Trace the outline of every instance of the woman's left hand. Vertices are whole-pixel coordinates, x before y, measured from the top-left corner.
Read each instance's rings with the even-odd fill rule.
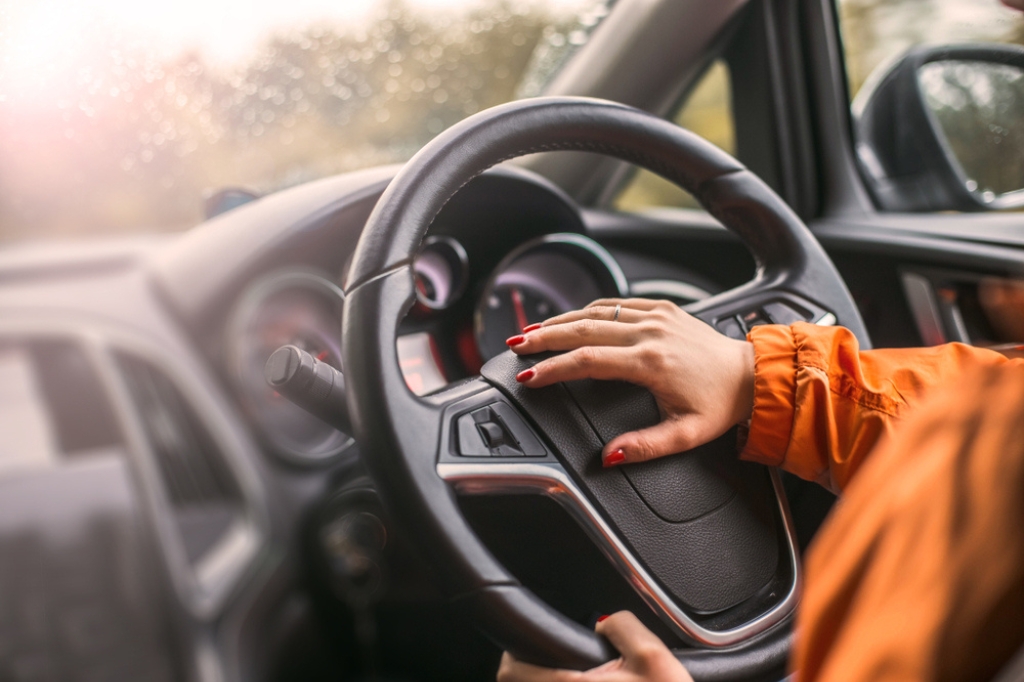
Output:
[[[647,628],[630,612],[622,611],[599,621],[595,628],[597,633],[606,637],[623,656],[586,672],[544,668],[521,662],[506,652],[503,656],[497,676],[497,682],[693,682],[691,676],[659,638]]]

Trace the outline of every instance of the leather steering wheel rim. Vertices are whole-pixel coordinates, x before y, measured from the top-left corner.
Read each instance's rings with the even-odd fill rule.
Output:
[[[415,299],[411,263],[433,219],[458,190],[476,176],[502,161],[535,152],[569,150],[603,153],[652,170],[693,194],[711,214],[742,239],[755,258],[758,271],[751,282],[695,305],[690,311],[709,322],[732,313],[739,303],[763,300],[765,295],[797,297],[831,313],[868,347],[866,330],[849,293],[830,260],[804,224],[768,186],[728,154],[686,130],[644,112],[612,102],[581,98],[537,98],[496,107],[464,120],[429,143],[400,171],[378,202],[357,245],[345,287],[347,296],[342,334],[350,416],[366,462],[386,504],[434,566],[448,591],[472,612],[488,635],[523,661],[585,670],[616,655],[608,643],[548,606],[516,581],[480,542],[460,513],[451,487],[437,473],[447,406],[480,388],[471,382],[452,387],[433,397],[418,398],[407,391],[394,350],[398,326]],[[772,630],[716,651],[698,651],[684,658],[698,679],[746,679],[783,667],[788,649],[787,616]]]

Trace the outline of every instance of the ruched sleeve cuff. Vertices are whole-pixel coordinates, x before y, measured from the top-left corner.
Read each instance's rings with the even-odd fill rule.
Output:
[[[755,357],[755,383],[753,412],[745,445],[740,455],[741,459],[778,467],[783,463],[790,440],[794,418],[796,387],[797,350],[791,327],[779,325],[765,325],[753,328],[746,338],[754,345]]]

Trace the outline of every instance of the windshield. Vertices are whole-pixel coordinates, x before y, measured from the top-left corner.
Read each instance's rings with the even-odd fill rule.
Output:
[[[468,115],[513,98],[536,95],[608,12],[608,0],[395,0],[374,3],[363,0],[179,0],[173,4],[129,0],[7,0],[0,9],[0,241],[177,230],[201,221],[204,195],[231,186],[264,193],[339,172],[405,160],[437,133]]]

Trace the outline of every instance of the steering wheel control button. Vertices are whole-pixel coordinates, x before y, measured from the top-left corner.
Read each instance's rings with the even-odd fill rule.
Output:
[[[468,457],[489,457],[491,453],[487,444],[484,440],[483,435],[477,427],[477,422],[472,412],[461,416],[458,420],[458,454]]]
[[[490,406],[503,424],[511,433],[517,443],[522,456],[533,457],[542,457],[546,456],[546,450],[530,428],[523,420],[516,410],[504,403],[499,402]]]
[[[458,454],[467,457],[543,457],[546,453],[538,439],[512,408],[500,402],[496,402],[460,416],[457,421],[458,445]]]
[[[500,424],[493,422],[484,422],[476,424],[486,445],[492,450],[500,448],[503,445],[514,445],[514,443],[506,443],[507,434]]]
[[[743,315],[741,320],[744,330],[748,331],[754,327],[769,324],[772,322],[761,309],[756,309]]]
[[[276,391],[310,413],[345,433],[351,432],[345,397],[345,381],[342,373],[325,362],[320,361],[309,353],[293,345],[286,345],[277,349],[268,359],[264,368],[265,380]]]

